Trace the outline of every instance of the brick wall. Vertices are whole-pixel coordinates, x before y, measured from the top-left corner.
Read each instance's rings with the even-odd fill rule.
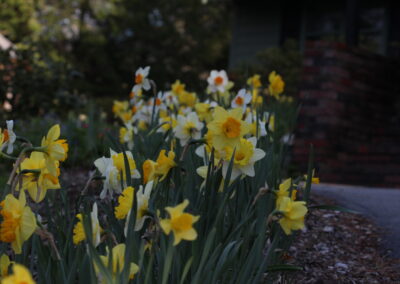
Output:
[[[299,125],[293,150],[293,159],[297,165],[306,164],[310,142],[315,146],[316,166],[319,175],[324,182],[328,182],[380,186],[389,186],[400,187],[400,62],[361,50],[347,47],[340,43],[317,42],[307,42],[305,50],[302,80],[299,96],[302,107],[299,119]]]

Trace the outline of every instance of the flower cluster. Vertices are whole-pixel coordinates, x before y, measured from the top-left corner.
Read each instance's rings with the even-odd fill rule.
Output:
[[[0,283],[33,283],[49,273],[65,282],[88,278],[97,283],[126,283],[130,281],[156,283],[187,282],[194,279],[221,282],[222,269],[228,282],[238,278],[254,283],[260,282],[259,276],[264,268],[264,251],[275,253],[283,250],[271,246],[276,243],[272,238],[284,238],[294,231],[303,229],[307,208],[306,190],[303,183],[307,176],[282,181],[281,172],[283,142],[291,132],[282,121],[281,106],[289,101],[283,95],[285,83],[279,73],[271,72],[267,86],[263,86],[260,74],[248,78],[246,87],[236,89],[225,70],[210,72],[204,93],[193,92],[178,79],[166,90],[160,92],[150,75],[150,67],[137,69],[128,101],[114,101],[112,111],[122,124],[115,132],[118,139],[111,138],[107,153],[94,160],[94,170],[80,193],[63,189],[47,194],[49,190],[62,188],[60,164],[66,160],[69,146],[65,139],[60,139],[60,125],[53,125],[37,147],[24,138],[14,134],[14,121],[6,121],[7,128],[0,131],[0,157],[14,160],[15,164],[0,205],[0,241],[8,244],[10,249],[0,256]],[[243,266],[250,274],[235,275],[235,268]],[[24,257],[29,252],[37,253],[38,257]],[[25,266],[37,269],[32,276]],[[172,262],[175,256],[177,265],[174,269]],[[20,155],[12,156],[17,148]],[[24,255],[14,259],[14,254]],[[46,256],[51,249],[51,257]]]

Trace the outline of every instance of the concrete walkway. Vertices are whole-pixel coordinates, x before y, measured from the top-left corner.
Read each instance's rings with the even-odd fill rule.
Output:
[[[320,184],[318,185],[313,185],[312,192],[333,199],[337,201],[338,205],[357,211],[373,220],[378,226],[382,227],[385,231],[383,235],[384,240],[383,244],[386,248],[392,250],[392,257],[400,258],[400,189],[373,188],[354,186],[330,184]]]

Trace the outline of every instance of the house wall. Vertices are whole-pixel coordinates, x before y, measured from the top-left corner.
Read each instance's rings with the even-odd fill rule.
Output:
[[[328,182],[400,187],[400,77],[399,62],[394,60],[355,48],[350,48],[340,43],[330,43],[318,41],[305,43],[304,62],[302,80],[299,96],[302,107],[299,119],[299,125],[293,150],[293,159],[299,166],[307,164],[309,145],[313,144],[315,148],[315,161],[318,174],[324,182]]]

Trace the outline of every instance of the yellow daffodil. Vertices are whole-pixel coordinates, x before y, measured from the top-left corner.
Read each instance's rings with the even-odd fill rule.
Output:
[[[126,112],[129,108],[129,102],[127,101],[117,101],[115,100],[113,104],[112,110],[113,112],[116,116],[120,116],[120,114]]]
[[[178,95],[178,101],[181,106],[192,107],[194,107],[195,103],[196,103],[197,99],[196,93],[192,92],[187,92],[185,91]]]
[[[156,176],[156,171],[157,163],[149,159],[145,161],[142,166],[143,172],[143,183],[146,184],[150,181],[154,180],[154,179]]]
[[[68,146],[65,139],[59,139],[60,135],[60,126],[57,124],[50,128],[46,137],[43,137],[42,141],[41,146],[44,150],[46,161],[46,166],[52,176],[56,176],[57,172],[57,161],[63,161],[67,158]]]
[[[269,75],[269,86],[268,90],[270,95],[275,97],[278,98],[278,97],[284,90],[285,84],[280,75],[279,75],[274,71],[272,71]]]
[[[119,133],[119,140],[121,144],[125,144],[125,142],[128,146],[128,149],[133,149],[133,133],[134,135],[133,127],[129,125],[126,127],[121,127]]]
[[[279,205],[278,210],[282,213],[282,218],[278,221],[286,235],[290,235],[292,231],[302,229],[304,228],[304,218],[307,212],[307,208],[304,201],[294,201],[288,197],[283,197]]]
[[[167,157],[166,152],[166,150],[161,150],[158,157],[156,161],[156,167],[155,174],[160,177],[160,181],[164,180],[167,176],[171,168],[175,167],[176,165],[175,160],[174,162],[175,157],[175,153],[173,151],[169,151]]]
[[[6,277],[8,274],[9,267],[11,263],[10,259],[9,258],[6,254],[2,254],[0,258],[0,279]]]
[[[276,196],[276,207],[278,208],[280,204],[283,199],[284,198],[289,196],[289,191],[292,185],[292,179],[290,178],[282,182],[279,186],[279,190],[275,192]]]
[[[118,197],[118,201],[119,205],[115,207],[115,217],[118,219],[125,219],[132,207],[133,200],[135,191],[133,187],[129,186],[123,190],[122,194]]]
[[[252,88],[257,88],[261,87],[262,83],[261,85],[260,75],[258,74],[256,74],[251,77],[247,79],[247,85],[248,85]]]
[[[22,177],[22,189],[27,190],[31,198],[36,202],[41,202],[44,198],[46,194],[48,189],[60,189],[59,179],[60,171],[58,167],[59,162],[55,160],[56,171],[55,175],[51,174],[46,166],[46,154],[39,152],[32,152],[29,158],[25,159],[21,164],[21,170],[26,170],[39,171],[35,172],[24,173]]]
[[[99,245],[100,243],[100,235],[101,229],[98,218],[98,212],[97,205],[98,204],[94,203],[92,209],[92,211],[90,215],[91,219],[92,233],[92,240],[95,247]],[[76,217],[79,221],[75,224],[73,231],[73,243],[76,245],[85,240],[86,236],[83,224],[83,218],[82,214],[77,214]]]
[[[205,122],[208,123],[212,120],[213,112],[214,109],[217,105],[217,103],[213,102],[208,103],[206,102],[202,103],[196,103],[194,107],[196,112],[197,113],[200,120]]]
[[[4,146],[5,141],[6,143],[6,137],[7,139],[6,134],[7,136],[6,132],[7,133],[6,131],[2,131],[1,127],[0,130],[0,152],[1,152]]]
[[[185,84],[181,83],[180,80],[176,80],[174,84],[171,85],[171,90],[172,94],[176,95],[177,96],[178,96],[184,93],[185,91]]]
[[[114,280],[118,275],[120,273],[123,271],[125,264],[125,252],[126,248],[125,244],[119,244],[112,248],[111,254],[112,268],[112,276]],[[130,266],[129,278],[130,280],[134,279],[135,274],[139,271],[139,267],[135,263],[131,263]],[[109,266],[109,258],[110,260],[108,249],[107,251],[107,255],[105,256],[100,255],[100,258],[106,268]],[[98,274],[99,273],[98,269],[96,269]]]
[[[29,239],[37,227],[35,216],[29,206],[26,206],[25,194],[23,190],[20,191],[19,199],[16,199],[12,194],[8,194],[5,198],[0,204],[1,209],[0,214],[2,217],[2,221],[0,225],[0,241],[2,242],[11,243],[11,245],[16,254],[20,254],[22,251],[22,246],[25,241]]]
[[[241,138],[239,144],[235,148],[229,147],[225,147],[225,155],[222,170],[223,177],[226,178],[227,171],[229,167],[229,164],[234,152],[233,166],[231,176],[231,180],[233,180],[240,175],[244,174],[251,177],[255,176],[254,165],[258,160],[262,159],[265,155],[264,151],[256,147],[257,139],[254,137],[247,139]]]
[[[219,150],[225,147],[230,147],[234,148],[240,141],[240,139],[250,131],[250,125],[246,122],[242,120],[242,109],[237,108],[227,111],[221,107],[216,107],[214,113],[214,118],[212,122],[208,124],[208,128],[212,133],[212,143],[215,148]]]
[[[1,284],[34,284],[36,283],[33,279],[31,274],[27,268],[22,265],[18,264],[14,264],[12,270],[13,268],[13,273],[10,275],[6,277],[1,280]]]
[[[193,227],[193,224],[198,221],[200,217],[187,213],[183,213],[184,209],[188,206],[189,202],[188,200],[184,200],[181,204],[179,204],[175,207],[166,207],[165,210],[169,213],[170,217],[169,219],[164,219],[160,220],[160,225],[163,231],[168,235],[173,231],[174,237],[174,247],[182,241],[180,240],[186,240],[191,241],[197,239],[197,233]]]

